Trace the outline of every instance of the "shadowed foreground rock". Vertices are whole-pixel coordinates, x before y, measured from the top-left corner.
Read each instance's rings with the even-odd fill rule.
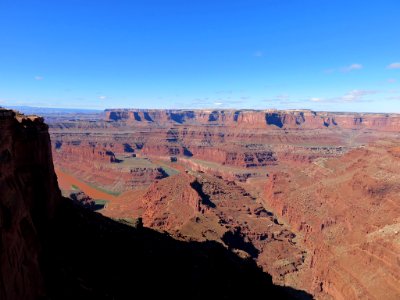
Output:
[[[48,286],[48,295],[56,299],[72,299],[78,296],[87,299],[132,299],[142,295],[147,298],[168,297],[187,299],[227,299],[263,297],[263,299],[310,299],[306,293],[287,288],[274,286],[269,275],[261,271],[252,260],[244,260],[215,242],[186,242],[175,240],[167,235],[147,228],[137,229],[114,221],[96,213],[77,207],[66,200],[62,205],[62,213],[55,219],[44,248],[45,268],[45,280]]]
[[[54,172],[48,130],[42,119],[34,116],[26,117],[9,110],[0,109],[0,299],[34,299],[44,294],[44,283],[39,261],[41,245],[40,240],[48,223],[54,215],[56,207],[61,197],[57,184],[57,179]]]
[[[53,168],[48,131],[41,118],[21,116],[10,110],[0,110],[0,299],[123,299],[167,297],[191,299],[219,298],[224,299],[262,297],[266,299],[309,298],[308,294],[288,288],[274,286],[269,275],[261,271],[252,260],[243,260],[216,242],[185,242],[176,240],[165,234],[149,229],[137,229],[117,222],[73,204],[69,199],[61,198]]]

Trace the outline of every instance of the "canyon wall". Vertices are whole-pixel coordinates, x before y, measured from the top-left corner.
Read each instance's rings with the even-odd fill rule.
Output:
[[[139,126],[151,123],[155,125],[181,124],[182,125],[192,124],[201,125],[218,125],[257,128],[298,128],[311,129],[332,128],[355,129],[371,129],[385,131],[395,131],[400,129],[400,116],[396,114],[342,113],[320,112],[316,112],[309,110],[288,110],[284,111],[272,110],[163,110],[128,109],[107,109],[105,112],[105,119],[111,121],[125,121]]]
[[[24,116],[10,110],[0,109],[0,299],[36,299],[44,295],[44,284],[40,264],[41,251],[40,246],[41,237],[40,233],[54,215],[57,204],[61,197],[53,167],[51,148],[47,125],[43,123],[43,119],[35,116]]]
[[[76,119],[71,121],[61,120],[50,124],[53,145],[54,157],[57,165],[75,174],[80,170],[88,170],[97,177],[104,177],[101,183],[111,189],[115,186],[119,186],[119,190],[123,191],[121,185],[108,176],[113,173],[112,163],[118,162],[118,157],[129,155],[149,157],[176,157],[193,160],[192,164],[201,164],[198,160],[205,161],[228,167],[249,169],[245,174],[256,174],[252,170],[276,165],[281,161],[290,161],[294,163],[305,163],[319,157],[329,157],[339,155],[345,151],[349,143],[356,144],[362,143],[356,135],[362,130],[354,131],[346,127],[342,128],[336,125],[332,128],[321,123],[322,115],[307,111],[283,112],[239,111],[226,111],[214,112],[210,111],[130,110],[107,110],[105,121],[101,115],[97,122]],[[85,174],[86,179],[93,183],[90,174]],[[219,169],[219,173],[227,174],[227,170]],[[131,171],[134,177],[137,172],[133,167]],[[112,177],[118,177],[115,173]],[[248,177],[244,174],[243,179]]]
[[[106,215],[125,218],[141,216],[145,225],[167,231],[176,236],[197,240],[213,240],[224,244],[244,256],[249,255],[279,283],[307,290],[320,299],[397,299],[399,294],[397,286],[399,281],[395,255],[399,250],[396,244],[398,239],[398,198],[394,192],[396,188],[399,151],[399,116],[395,114],[328,113],[307,111],[193,110],[108,110],[94,122],[77,118],[71,121],[64,118],[50,124],[56,166],[70,170],[73,176],[102,187],[115,186],[115,179],[128,190],[101,211]],[[167,180],[143,175],[155,166],[168,171]],[[150,185],[140,190],[129,191],[141,185],[130,179],[134,178],[149,178]],[[91,145],[97,150],[112,151],[116,161],[104,159]],[[126,178],[126,167],[131,173]]]
[[[312,276],[308,286],[302,286],[321,299],[327,294],[336,299],[398,299],[400,295],[400,266],[397,261],[400,253],[400,221],[399,172],[400,162],[396,154],[399,142],[386,140],[366,147],[355,149],[340,157],[326,160],[320,159],[302,168],[294,167],[272,173],[265,187],[265,200],[267,205],[290,225],[294,231],[300,233],[312,256],[308,276]]]

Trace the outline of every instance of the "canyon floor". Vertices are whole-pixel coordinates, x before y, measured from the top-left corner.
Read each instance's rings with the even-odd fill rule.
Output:
[[[400,295],[400,172],[400,117],[396,115],[320,113],[308,111],[222,111],[108,110],[101,114],[62,114],[45,116],[49,125],[55,169],[63,195],[81,201],[94,201],[98,212],[117,221],[129,224],[141,217],[145,227],[168,233],[178,240],[193,242],[215,241],[243,258],[251,258],[266,272],[272,275],[274,283],[309,292],[317,299],[399,299]]]

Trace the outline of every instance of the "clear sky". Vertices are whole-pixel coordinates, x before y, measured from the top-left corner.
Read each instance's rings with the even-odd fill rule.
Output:
[[[50,107],[97,108],[123,107],[146,108],[308,108],[316,110],[400,112],[400,0],[361,1],[355,0],[237,0],[174,0],[0,0],[0,105],[24,105]]]

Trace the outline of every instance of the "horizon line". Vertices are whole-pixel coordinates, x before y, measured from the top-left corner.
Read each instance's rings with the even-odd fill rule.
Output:
[[[95,109],[93,108],[77,108],[55,107],[35,106],[19,105],[4,106],[0,105],[0,109],[1,108],[7,109],[8,106],[11,110],[16,110],[25,108],[28,109],[38,109],[51,110],[82,111],[101,112],[105,112],[115,110],[121,110],[154,111],[218,111],[253,111],[257,112],[270,111],[290,111],[294,112],[299,111],[299,112],[304,111],[320,113],[330,113],[363,114],[394,114],[398,115],[400,112],[387,112],[383,111],[379,112],[369,111],[346,111],[324,110],[315,110],[307,108],[290,108],[286,109],[268,108],[261,109],[249,108],[184,108],[136,108],[132,107],[116,108]]]

